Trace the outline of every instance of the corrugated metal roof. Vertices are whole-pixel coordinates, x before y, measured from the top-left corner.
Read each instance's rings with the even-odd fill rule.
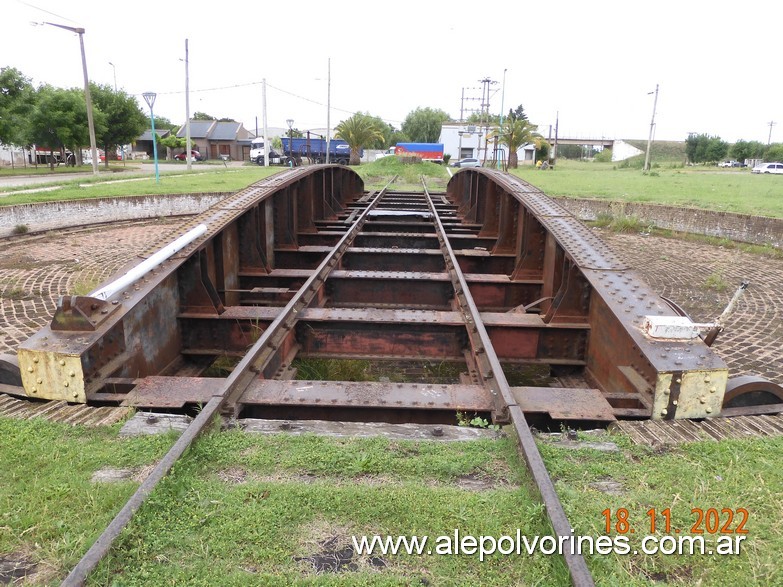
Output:
[[[239,128],[241,127],[241,123],[233,122],[217,122],[210,133],[209,139],[215,141],[229,141],[236,140]]]
[[[211,128],[215,123],[217,121],[211,120],[190,120],[190,130],[191,138],[200,138],[204,139],[208,138]],[[177,134],[178,137],[183,138],[186,136],[186,128],[184,124],[179,130]]]
[[[151,129],[147,129],[137,140],[142,141],[152,141],[152,133]],[[171,131],[167,129],[156,129],[155,132],[158,138],[164,138],[170,135]]]

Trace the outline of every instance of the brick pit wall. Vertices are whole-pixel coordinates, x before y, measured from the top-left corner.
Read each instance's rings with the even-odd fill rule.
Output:
[[[112,222],[198,214],[218,202],[228,194],[222,193],[202,193],[194,194],[119,197],[36,203],[0,207],[0,237],[13,235],[17,226],[25,225],[31,234],[90,224],[110,223]]]
[[[228,194],[218,193],[153,196],[136,196],[39,203],[0,207],[0,237],[12,235],[17,226],[24,225],[33,233],[43,232],[80,225],[197,214],[215,204]],[[592,199],[556,198],[559,203],[581,220],[594,220],[603,215],[633,217],[661,228],[690,233],[726,238],[737,241],[783,248],[783,219],[679,207]]]
[[[701,209],[594,199],[579,199],[558,197],[556,201],[582,220],[597,220],[602,214],[616,218],[629,217],[650,223],[659,228],[681,232],[725,238],[735,241],[761,245],[769,245],[783,249],[783,219],[767,217],[759,217],[742,214],[714,211]]]

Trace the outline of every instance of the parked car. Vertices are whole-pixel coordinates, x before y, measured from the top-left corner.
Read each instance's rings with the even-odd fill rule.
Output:
[[[719,167],[741,167],[741,163],[735,160],[731,160],[727,161],[723,161],[719,163],[718,164]]]
[[[464,158],[452,164],[453,167],[465,168],[470,167],[481,167],[481,163],[478,159],[474,158]]]
[[[195,150],[191,150],[191,156],[193,160],[198,161],[202,161],[202,157],[199,152]],[[182,152],[174,156],[174,159],[181,161],[186,161],[186,153]]]
[[[783,163],[777,162],[770,162],[768,163],[762,163],[755,166],[751,171],[752,173],[763,174],[783,174]]]

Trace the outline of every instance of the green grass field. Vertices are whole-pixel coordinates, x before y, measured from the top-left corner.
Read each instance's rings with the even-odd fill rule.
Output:
[[[647,175],[635,168],[620,168],[617,164],[561,160],[555,170],[542,171],[526,165],[511,172],[552,196],[595,198],[676,205],[763,216],[783,217],[783,177],[767,175],[753,175],[747,170],[673,166],[662,164]],[[148,174],[121,173],[102,174],[97,178],[68,179],[64,174],[59,190],[29,193],[30,186],[0,189],[0,206],[42,201],[166,193],[233,192],[283,169],[279,167],[265,168],[250,164],[242,167],[198,166],[189,174],[184,170],[164,173],[158,186]],[[376,189],[383,186],[392,175],[399,175],[394,189],[419,189],[421,175],[426,176],[428,185],[443,188],[454,170],[432,164],[404,165],[390,157],[354,168],[370,186]]]
[[[747,169],[720,169],[716,167],[675,168],[667,167],[655,168],[647,175],[634,168],[620,168],[610,163],[570,161],[560,161],[554,170],[541,171],[530,167],[521,167],[511,173],[538,187],[548,195],[581,198],[596,198],[634,202],[666,204],[761,216],[783,217],[783,177],[751,174]]]
[[[89,585],[449,585],[569,585],[561,558],[542,554],[488,555],[483,562],[478,555],[379,554],[340,558],[355,536],[453,536],[454,530],[473,536],[546,536],[552,534],[512,437],[459,443],[373,439],[332,439],[314,436],[254,435],[236,431],[210,433],[202,437],[149,499],[92,576]],[[617,444],[617,452],[561,448],[542,438],[538,443],[577,536],[625,536],[636,554],[587,554],[586,559],[598,585],[644,586],[665,583],[700,586],[783,584],[781,517],[783,474],[776,456],[783,448],[783,439],[693,443],[661,452],[630,444],[624,436],[603,437]],[[174,440],[173,435],[118,439],[118,425],[98,430],[44,422],[0,419],[0,559],[26,560],[38,571],[34,584],[57,585],[136,487],[144,473]],[[724,530],[747,530],[737,555],[646,555],[640,551],[643,535],[699,536],[691,530],[715,530],[698,522],[691,508],[746,509],[750,513],[743,529],[738,515]],[[129,469],[133,477],[120,482],[91,481],[94,472],[108,467]],[[315,563],[342,561],[338,572],[316,571]],[[714,548],[719,535],[706,531],[704,543]],[[618,525],[620,509],[628,510],[628,528]],[[656,532],[650,531],[650,509],[658,511]],[[671,509],[670,530],[665,532],[663,510]],[[580,433],[581,440],[594,441],[594,437]],[[611,531],[605,531],[609,509]]]

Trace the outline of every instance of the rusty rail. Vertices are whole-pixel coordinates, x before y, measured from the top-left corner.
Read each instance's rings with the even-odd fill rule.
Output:
[[[357,217],[351,227],[294,296],[260,337],[201,411],[148,476],[62,583],[62,587],[74,587],[83,585],[89,575],[108,553],[114,542],[161,480],[168,474],[173,466],[224,407],[237,399],[263,368],[278,347],[280,338],[293,327],[299,312],[307,306],[332,269],[336,265],[366,221],[370,212],[378,203],[388,188],[388,184],[368,204],[364,211]]]
[[[535,483],[555,532],[570,548],[564,549],[564,557],[573,585],[580,587],[593,586],[594,582],[583,556],[571,548],[574,538],[573,529],[564,511],[522,410],[517,404],[473,298],[456,256],[450,244],[434,203],[422,179],[425,196],[430,209],[446,264],[453,283],[458,304],[465,321],[471,343],[471,351],[479,368],[482,382],[495,399],[496,412],[501,416],[506,415],[514,426],[522,454]]]

